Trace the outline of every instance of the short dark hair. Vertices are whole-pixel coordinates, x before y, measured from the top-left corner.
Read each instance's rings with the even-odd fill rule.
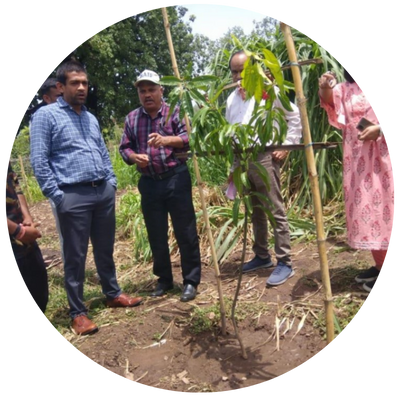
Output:
[[[38,93],[40,98],[42,99],[44,95],[48,94],[51,88],[56,88],[57,79],[52,77],[46,80],[40,88]]]
[[[65,85],[66,83],[67,78],[67,74],[71,72],[82,72],[86,74],[87,75],[86,69],[85,68],[79,61],[75,60],[70,60],[64,63],[58,68],[56,73],[57,81]]]

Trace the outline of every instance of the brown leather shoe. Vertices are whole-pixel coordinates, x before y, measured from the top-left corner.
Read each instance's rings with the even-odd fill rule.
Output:
[[[113,299],[108,299],[106,303],[108,307],[135,307],[141,304],[144,298],[140,297],[131,297],[123,293],[121,295]]]
[[[72,328],[73,332],[77,335],[85,335],[92,334],[98,331],[98,328],[96,324],[95,324],[88,318],[84,315],[80,315],[80,316],[75,317],[72,322]]]

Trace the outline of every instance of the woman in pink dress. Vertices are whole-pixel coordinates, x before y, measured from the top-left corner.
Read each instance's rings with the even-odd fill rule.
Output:
[[[328,72],[322,75],[319,81],[319,93],[322,107],[326,110],[329,122],[333,126],[343,131],[343,185],[347,227],[348,243],[352,248],[371,250],[375,265],[359,274],[356,278],[357,283],[364,283],[363,288],[369,292],[372,288],[384,262],[390,238],[392,227],[394,203],[394,184],[390,159],[387,144],[375,114],[365,96],[357,84],[348,73],[344,71],[346,82],[337,84],[335,74]]]

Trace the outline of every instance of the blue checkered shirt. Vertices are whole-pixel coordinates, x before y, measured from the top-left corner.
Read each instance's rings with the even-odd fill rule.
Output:
[[[73,108],[59,96],[57,102],[40,108],[33,116],[30,131],[31,153],[31,163],[37,180],[44,195],[52,200],[57,206],[64,196],[60,186],[106,179],[116,188],[116,178],[113,170],[108,151],[103,139],[97,119],[83,106],[80,114],[76,113]]]

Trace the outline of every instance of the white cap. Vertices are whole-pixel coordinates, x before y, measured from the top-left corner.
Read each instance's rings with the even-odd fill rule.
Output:
[[[154,83],[158,85],[160,84],[160,78],[158,74],[150,70],[144,70],[139,76],[134,85],[135,85],[136,88],[138,84],[139,83],[143,81],[148,81]]]

